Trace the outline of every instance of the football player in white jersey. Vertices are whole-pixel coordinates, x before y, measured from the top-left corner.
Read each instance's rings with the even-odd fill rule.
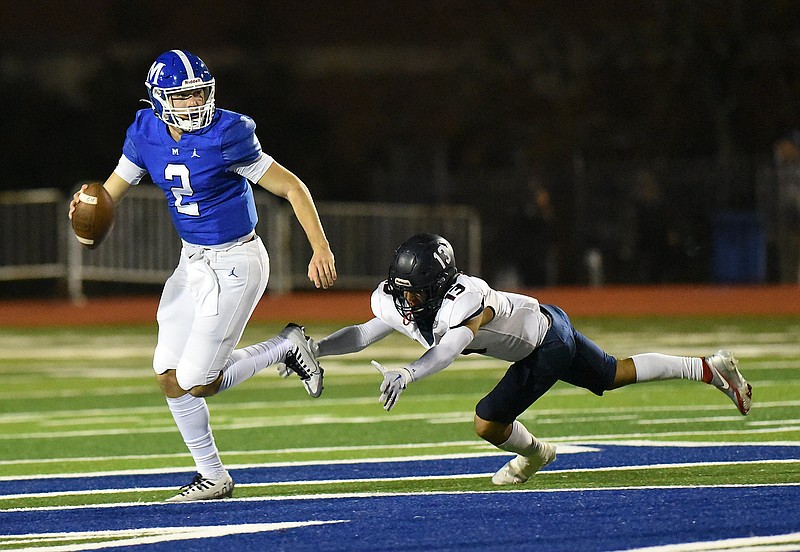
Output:
[[[257,218],[251,182],[289,201],[313,249],[307,275],[316,287],[329,288],[337,278],[333,255],[306,184],[262,151],[252,118],[215,107],[215,81],[203,60],[185,50],[171,50],[157,57],[146,78],[150,107],[140,110],[129,127],[117,167],[103,184],[117,205],[132,185],[137,185],[146,173],[162,190],[176,230],[183,242],[179,264],[164,286],[157,314],[159,329],[153,365],[173,418],[194,460],[198,473],[194,479],[169,501],[183,501],[231,497],[234,482],[222,463],[212,433],[205,398],[239,384],[274,362],[283,362],[298,371],[309,394],[315,397],[322,392],[322,372],[310,351],[302,328],[290,323],[278,337],[234,351],[251,315],[266,288],[269,276],[269,257],[262,241],[255,233]],[[80,190],[70,204],[70,218],[79,200]]]
[[[492,481],[499,485],[524,483],[537,471],[555,459],[556,447],[533,436],[516,418],[559,380],[587,389],[596,394],[633,383],[667,379],[690,379],[712,384],[728,395],[744,416],[750,409],[752,388],[739,372],[736,359],[730,352],[720,351],[707,357],[681,357],[648,352],[620,360],[608,354],[574,328],[566,314],[557,306],[541,304],[533,297],[494,290],[482,279],[461,273],[456,267],[453,249],[447,240],[435,234],[417,234],[397,248],[387,279],[372,293],[371,302],[374,318],[364,323],[343,328],[318,341],[310,340],[312,352],[318,357],[356,352],[397,331],[420,343],[427,351],[418,359],[405,366],[390,369],[372,361],[383,376],[380,399],[386,410],[391,410],[408,384],[446,369],[460,354],[478,353],[512,363],[503,378],[477,405],[474,420],[476,434],[502,450],[517,454],[493,476]],[[285,377],[292,373],[278,368]]]

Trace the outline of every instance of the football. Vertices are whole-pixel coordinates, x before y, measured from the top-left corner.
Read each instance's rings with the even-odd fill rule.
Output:
[[[90,183],[87,188],[80,193],[78,202],[72,216],[72,228],[79,242],[89,249],[94,249],[105,239],[112,229],[114,222],[114,202],[107,190],[98,182]]]

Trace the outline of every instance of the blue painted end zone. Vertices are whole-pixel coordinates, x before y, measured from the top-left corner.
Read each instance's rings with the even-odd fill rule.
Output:
[[[461,474],[478,474],[495,472],[511,455],[413,461],[392,461],[369,463],[328,464],[249,468],[230,470],[236,484],[304,481],[433,476],[443,476]],[[713,462],[800,459],[800,446],[724,446],[676,447],[624,446],[599,444],[591,445],[599,451],[576,454],[562,454],[547,469],[558,470],[599,468],[603,467],[700,462]],[[91,490],[166,487],[179,487],[191,480],[191,474],[166,473],[93,477],[30,479],[0,481],[0,495]]]
[[[104,509],[54,510],[50,512],[21,512],[0,514],[0,524],[6,534],[29,533],[35,526],[41,530],[109,530],[139,527],[192,526],[315,520],[351,520],[346,523],[305,527],[285,530],[181,542],[177,547],[195,550],[243,549],[308,551],[439,550],[502,550],[597,551],[741,537],[774,535],[800,531],[800,487],[747,487],[743,488],[661,489],[650,490],[547,492],[510,492],[274,501],[231,501],[174,505],[138,506]],[[175,541],[146,546],[147,550],[175,551]]]
[[[194,527],[267,523],[348,520],[344,523],[310,526],[177,542],[171,541],[113,550],[216,550],[230,548],[244,550],[340,551],[405,550],[497,550],[600,551],[744,537],[779,535],[800,532],[800,485],[709,488],[557,491],[536,491],[534,481],[518,490],[481,493],[416,495],[325,499],[250,499],[199,503],[53,509],[0,512],[0,543],[3,535],[174,527]],[[461,459],[252,468],[232,471],[238,484],[283,481],[492,473],[505,462],[505,455]],[[600,451],[562,455],[548,468],[553,470],[692,462],[800,459],[800,446],[642,447],[595,445]],[[180,486],[186,474],[172,474],[0,481],[0,494],[10,495],[29,492],[140,487]]]

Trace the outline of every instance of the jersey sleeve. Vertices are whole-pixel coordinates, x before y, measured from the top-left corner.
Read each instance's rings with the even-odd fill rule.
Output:
[[[473,290],[464,292],[457,296],[455,300],[447,302],[443,305],[440,320],[446,323],[448,328],[455,328],[463,325],[469,320],[480,314],[484,308],[484,296],[478,291]]]
[[[137,145],[136,138],[138,136],[141,116],[138,113],[136,120],[128,127],[122,149],[122,155],[114,172],[130,184],[136,185],[146,173],[145,164],[139,153]]]
[[[222,138],[222,157],[229,167],[244,165],[248,165],[258,160],[262,152],[261,146],[255,134],[256,123],[250,118],[244,115],[240,115],[239,119],[232,123],[224,130]]]

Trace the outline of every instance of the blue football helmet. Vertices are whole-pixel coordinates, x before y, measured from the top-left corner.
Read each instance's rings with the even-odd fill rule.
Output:
[[[186,132],[196,131],[211,124],[215,109],[215,81],[204,62],[197,56],[183,50],[171,50],[160,55],[150,67],[145,84],[148,91],[149,101],[156,116],[165,123]],[[174,107],[171,96],[177,93],[187,93],[202,89],[205,102],[198,106],[179,108]]]

